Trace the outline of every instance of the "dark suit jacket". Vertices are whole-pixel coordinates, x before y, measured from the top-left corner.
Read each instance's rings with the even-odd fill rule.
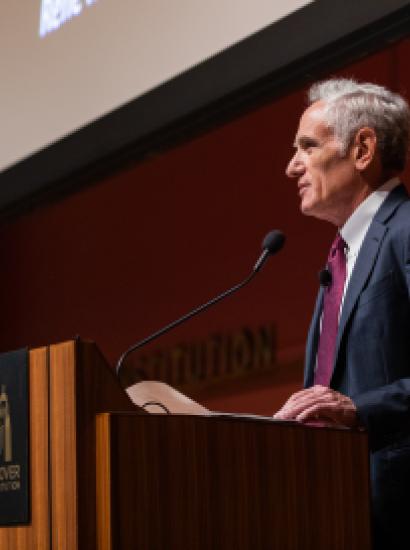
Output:
[[[401,548],[400,538],[405,531],[407,536],[409,516],[406,508],[410,499],[410,199],[404,186],[399,186],[392,191],[376,213],[363,242],[347,290],[340,319],[334,366],[330,387],[352,398],[357,408],[359,419],[369,432],[370,458],[373,508],[377,548]],[[319,293],[307,342],[304,387],[312,386],[316,358],[323,293],[322,288]],[[402,548],[410,548],[408,539]]]

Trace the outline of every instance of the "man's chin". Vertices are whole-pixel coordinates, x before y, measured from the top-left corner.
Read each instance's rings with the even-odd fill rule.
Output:
[[[300,210],[303,215],[317,218],[318,219],[327,221],[328,219],[325,212],[318,208],[315,205],[303,200],[302,201],[300,205]]]
[[[324,209],[316,208],[312,205],[302,201],[300,205],[300,210],[303,215],[313,217],[319,220],[326,221],[339,227],[344,224],[337,223],[336,219],[330,215],[330,213]]]
[[[314,209],[311,204],[308,203],[310,202],[304,201],[303,198],[300,204],[300,210],[302,213],[303,214],[309,216],[314,216]]]

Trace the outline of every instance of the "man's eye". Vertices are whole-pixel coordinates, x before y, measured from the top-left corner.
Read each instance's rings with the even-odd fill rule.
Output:
[[[314,142],[308,142],[304,144],[304,148],[306,151],[310,151],[316,147],[316,143]]]

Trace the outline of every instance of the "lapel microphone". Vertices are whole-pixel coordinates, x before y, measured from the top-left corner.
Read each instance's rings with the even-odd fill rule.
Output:
[[[243,281],[203,304],[194,309],[178,319],[174,321],[147,337],[128,348],[121,356],[117,363],[116,370],[118,376],[126,357],[139,348],[145,345],[210,307],[246,285],[250,282],[261,269],[268,258],[276,253],[283,247],[285,240],[285,236],[280,230],[271,230],[265,237],[262,244],[262,252],[249,275]]]
[[[321,286],[325,288],[329,286],[332,282],[332,275],[330,270],[326,267],[326,268],[320,271],[318,275],[319,277],[319,281]]]

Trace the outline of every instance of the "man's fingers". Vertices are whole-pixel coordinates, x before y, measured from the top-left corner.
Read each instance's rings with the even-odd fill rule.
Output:
[[[328,421],[338,425],[352,427],[357,425],[356,409],[353,402],[346,396],[327,387],[318,385],[307,389],[299,391],[292,395],[284,405],[274,416],[275,419],[284,420],[291,420],[295,419],[302,422],[311,419],[319,419]]]
[[[302,422],[309,419],[317,419],[321,418],[323,419],[336,421],[338,414],[337,403],[323,402],[325,403],[316,403],[300,412],[295,419]]]
[[[305,389],[298,391],[291,395],[287,401],[284,406],[286,406],[289,404],[294,404],[301,400],[303,400],[307,397],[311,395],[316,395],[314,396],[320,395],[330,390],[326,386],[316,385],[315,386]]]
[[[333,391],[321,386],[316,386],[298,393],[298,395],[294,394],[294,399],[289,399],[285,404],[273,417],[277,419],[291,419],[295,418],[306,409],[310,409],[313,405],[317,404],[325,407],[328,404],[336,402],[336,399]]]
[[[327,421],[339,426],[354,427],[357,425],[357,421],[356,410],[353,404],[348,399],[341,401],[336,401],[325,403],[319,403],[315,404],[301,412],[296,418],[297,421],[303,422],[312,419],[318,419]]]

